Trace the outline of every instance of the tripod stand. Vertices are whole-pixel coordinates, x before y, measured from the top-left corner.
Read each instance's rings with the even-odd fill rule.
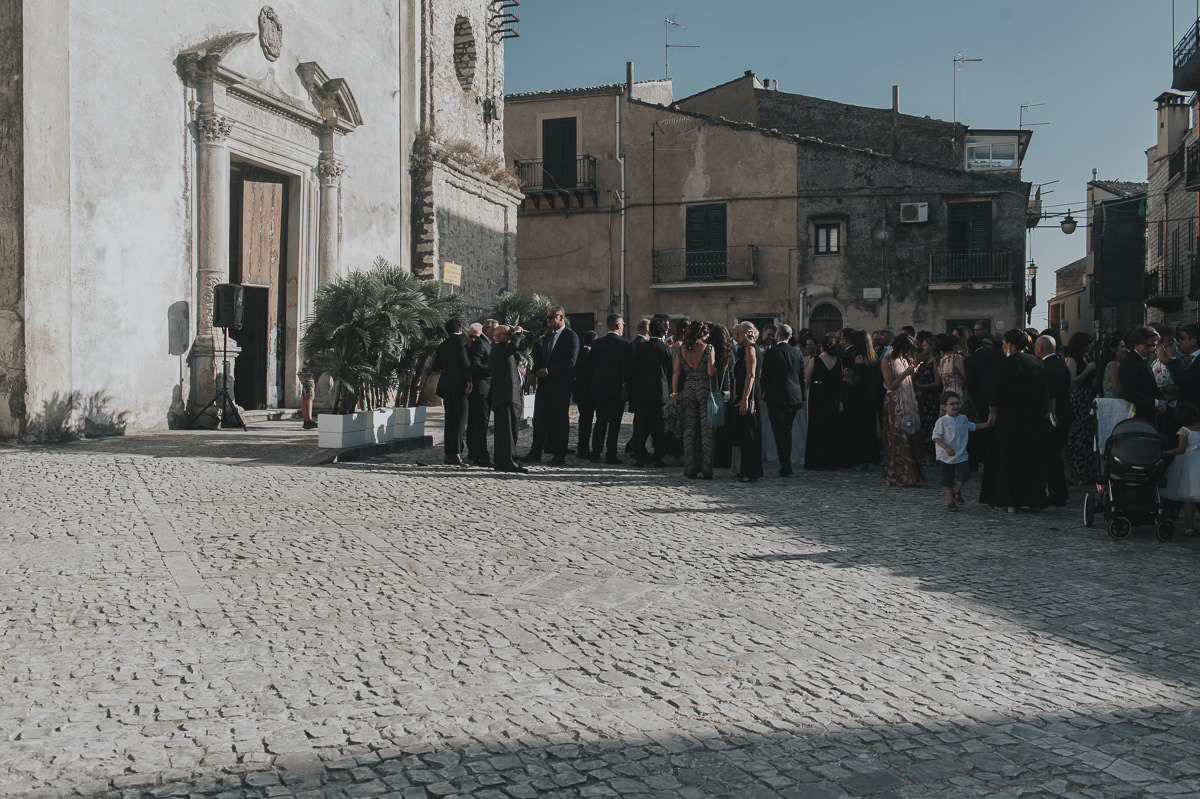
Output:
[[[221,414],[221,422],[225,422],[225,413],[231,414],[236,424],[245,432],[247,427],[229,391],[228,332],[228,328],[223,328],[224,337],[223,346],[223,359],[222,382],[215,395],[204,407],[193,416],[188,425],[189,429],[193,428],[197,420],[210,408],[217,406]],[[224,402],[220,405],[216,405],[220,401]]]

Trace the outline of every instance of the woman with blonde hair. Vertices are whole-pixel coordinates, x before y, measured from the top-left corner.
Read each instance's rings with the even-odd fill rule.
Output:
[[[731,428],[731,469],[735,478],[742,482],[749,482],[763,476],[762,459],[761,384],[762,358],[757,346],[758,330],[751,322],[743,321],[733,328],[733,336],[740,349],[733,371],[733,392],[731,400],[732,417],[729,421]]]

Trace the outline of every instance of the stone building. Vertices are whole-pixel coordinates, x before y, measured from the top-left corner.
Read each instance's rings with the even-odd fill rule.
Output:
[[[866,327],[912,323],[935,330],[986,318],[999,327],[1020,322],[1024,307],[1024,241],[1029,185],[1020,180],[1020,162],[1030,139],[1027,131],[973,132],[963,126],[900,115],[895,109],[866,109],[779,92],[752,75],[673,103],[669,81],[634,82],[630,65],[625,84],[509,95],[505,151],[520,175],[523,193],[518,242],[521,289],[549,293],[566,307],[577,327],[594,327],[606,313],[619,310],[631,319],[658,311],[722,321],[784,322],[823,331],[850,325]]]
[[[1086,256],[1056,270],[1055,294],[1048,302],[1048,324],[1063,331],[1064,339],[1078,332],[1088,332],[1099,338],[1127,331],[1145,320],[1143,293],[1145,282],[1145,218],[1147,183],[1094,180],[1087,183],[1086,226],[1081,229],[1086,237]]]
[[[1147,151],[1148,192],[1145,198],[1145,299],[1148,321],[1177,325],[1200,319],[1200,250],[1198,246],[1197,209],[1200,187],[1200,145],[1197,138],[1197,123],[1200,119],[1200,102],[1179,92],[1167,91],[1156,97],[1158,140]]]
[[[297,407],[298,338],[319,282],[383,258],[436,278],[446,260],[463,265],[462,291],[470,304],[483,305],[515,282],[515,210],[521,196],[503,169],[503,40],[488,0],[423,0],[342,6],[294,0],[271,6],[241,0],[169,5],[101,0],[0,0],[0,34],[9,45],[0,52],[0,368],[0,437],[17,437],[182,426],[215,395],[220,375],[224,337],[213,325],[213,285],[230,282],[245,286],[245,324],[228,341],[238,403],[248,408]]]

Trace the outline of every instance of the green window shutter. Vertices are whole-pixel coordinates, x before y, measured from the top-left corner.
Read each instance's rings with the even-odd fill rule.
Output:
[[[949,229],[949,249],[951,253],[990,252],[992,248],[992,204],[988,201],[978,202],[952,203],[948,207]]]
[[[685,221],[686,274],[689,279],[712,278],[724,278],[727,273],[727,230],[726,207],[723,203],[708,205],[687,207]]]
[[[577,121],[575,117],[543,119],[542,133],[543,175],[543,187],[549,189],[569,189],[577,186],[576,173],[576,151]]]

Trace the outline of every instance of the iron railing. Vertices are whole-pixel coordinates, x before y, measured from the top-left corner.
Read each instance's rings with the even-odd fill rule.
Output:
[[[1198,19],[1174,48],[1174,67],[1177,71],[1200,52],[1200,19]]]
[[[659,250],[654,251],[653,282],[657,284],[715,281],[740,282],[757,282],[758,248],[752,245],[716,250],[693,250],[681,249]]]
[[[1187,146],[1182,144],[1169,156],[1168,180],[1172,179],[1177,175],[1185,171],[1187,156]]]
[[[1184,295],[1184,269],[1172,266],[1153,269],[1147,272],[1144,279],[1144,291],[1147,304],[1153,304],[1159,301],[1170,300],[1180,300]]]
[[[551,170],[547,170],[544,159],[516,160],[515,165],[521,185],[521,191],[527,194],[536,192],[569,191],[580,189],[596,190],[596,157],[585,154],[576,157],[574,172],[569,171],[565,174],[554,174]]]
[[[941,283],[1011,282],[1013,278],[1011,253],[1007,250],[976,251],[943,253],[933,253],[930,257],[930,283]]]

